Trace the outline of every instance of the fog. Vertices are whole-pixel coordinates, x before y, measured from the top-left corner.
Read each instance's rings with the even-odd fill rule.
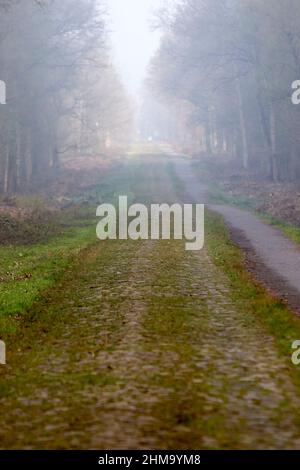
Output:
[[[2,450],[61,450],[56,459],[77,466],[67,450],[97,449],[94,464],[134,468],[135,464],[200,465],[202,449],[300,449],[300,111],[300,0],[0,0],[0,465],[25,458]],[[284,454],[285,467],[291,454]],[[79,453],[78,466],[85,457]]]
[[[139,93],[143,79],[145,75],[149,61],[159,44],[160,38],[160,33],[153,28],[153,20],[155,12],[164,2],[160,0],[107,0],[110,19],[110,27],[112,31],[112,39],[114,54],[114,59],[126,86],[131,94],[136,95]]]

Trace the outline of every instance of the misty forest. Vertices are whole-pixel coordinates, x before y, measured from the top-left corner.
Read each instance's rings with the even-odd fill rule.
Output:
[[[0,0],[0,449],[63,450],[100,449],[156,450],[300,449],[300,2],[291,0]],[[205,205],[205,222],[200,227],[200,206]],[[100,224],[104,231],[99,235],[99,218],[108,215]]]

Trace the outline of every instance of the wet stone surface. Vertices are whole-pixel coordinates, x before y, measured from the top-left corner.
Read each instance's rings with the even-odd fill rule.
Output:
[[[187,253],[182,242],[124,242],[116,257],[116,246],[111,246],[92,268],[67,285],[59,303],[60,313],[66,318],[56,333],[50,334],[46,342],[37,339],[32,351],[24,354],[22,369],[7,373],[7,395],[1,398],[1,448],[85,448],[102,449],[169,448],[297,448],[300,444],[299,430],[296,421],[299,416],[299,399],[285,364],[279,356],[272,339],[257,321],[247,311],[247,305],[242,311],[236,307],[231,299],[228,281],[213,264],[205,250],[199,253]],[[57,309],[56,298],[48,303],[48,309]],[[71,287],[75,296],[69,295]],[[17,380],[22,372],[22,381]]]

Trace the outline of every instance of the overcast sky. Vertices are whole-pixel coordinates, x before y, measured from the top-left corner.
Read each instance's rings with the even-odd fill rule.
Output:
[[[154,12],[163,2],[163,0],[107,0],[111,19],[110,29],[113,31],[112,38],[115,55],[115,61],[123,77],[125,83],[131,93],[137,94],[146,72],[147,66],[151,57],[159,44],[159,33],[151,31],[151,22]]]

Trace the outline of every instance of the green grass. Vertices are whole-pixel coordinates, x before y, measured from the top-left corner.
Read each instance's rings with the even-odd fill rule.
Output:
[[[244,256],[242,251],[230,238],[229,230],[226,225],[222,216],[206,209],[205,220],[205,235],[206,245],[216,265],[229,277],[232,288],[231,293],[236,304],[244,308],[245,301],[254,317],[259,317],[270,333],[274,337],[280,353],[285,357],[287,366],[290,370],[296,384],[300,388],[300,370],[292,364],[291,360],[292,352],[291,346],[294,341],[300,338],[300,318],[283,303],[267,292],[265,288],[253,279],[252,275],[246,270]],[[268,216],[255,213],[268,223],[279,228],[290,238],[299,244],[300,241],[300,229],[289,225]],[[218,201],[229,203],[228,197],[224,192],[220,191]],[[234,205],[245,208],[244,202],[232,196],[232,200],[234,200]],[[176,184],[177,175],[172,171],[172,177]],[[180,195],[184,194],[181,186],[177,186]]]
[[[167,170],[172,182],[174,190],[176,194],[183,195],[185,192],[185,186],[183,181],[179,178],[174,165],[171,161],[167,165]]]
[[[0,271],[0,304],[1,308],[0,323],[0,331],[3,333],[15,328],[15,323],[11,321],[11,316],[18,315],[27,310],[43,291],[51,287],[71,265],[73,257],[90,244],[95,242],[95,225],[91,224],[87,227],[74,227],[67,230],[65,234],[54,238],[45,243],[28,247],[29,246],[22,246],[0,247],[1,266]]]
[[[138,179],[140,162],[134,161],[118,168],[114,168],[100,184],[74,199],[75,204],[85,202],[85,206],[63,213],[60,217],[58,235],[48,237],[42,242],[29,245],[26,239],[26,244],[15,243],[8,246],[0,245],[0,335],[16,332],[18,316],[29,309],[33,303],[47,290],[57,282],[67,271],[72,269],[72,265],[79,253],[86,248],[98,242],[96,236],[96,220],[95,215],[97,205],[102,202],[117,203],[119,195],[127,195],[130,204],[135,199],[135,184]]]
[[[208,185],[209,193],[209,199],[211,203],[216,204],[226,204],[239,207],[240,208],[249,210],[254,209],[253,201],[246,197],[233,195],[228,193],[224,191],[220,188],[215,185]]]
[[[141,161],[137,158],[117,167],[113,168],[102,182],[85,193],[74,198],[73,203],[80,205],[60,215],[58,235],[48,237],[42,242],[29,245],[26,241],[24,245],[16,243],[9,246],[0,246],[0,336],[9,333],[14,333],[18,326],[18,317],[28,310],[32,304],[59,280],[67,271],[72,269],[73,264],[84,249],[98,242],[96,235],[96,228],[97,220],[95,216],[96,210],[99,203],[110,203],[118,205],[118,196],[123,195],[128,195],[128,204],[133,204],[138,194],[139,202],[150,203],[152,198],[152,181],[148,172],[144,168]],[[155,171],[153,165],[147,169],[151,172]],[[160,177],[158,173],[153,176],[158,181]],[[27,199],[26,203],[30,204],[31,199]]]
[[[270,225],[271,225],[281,230],[283,234],[284,234],[290,239],[296,243],[300,243],[300,228],[282,221],[270,215],[263,213],[263,214],[256,211],[255,214],[262,220]]]

